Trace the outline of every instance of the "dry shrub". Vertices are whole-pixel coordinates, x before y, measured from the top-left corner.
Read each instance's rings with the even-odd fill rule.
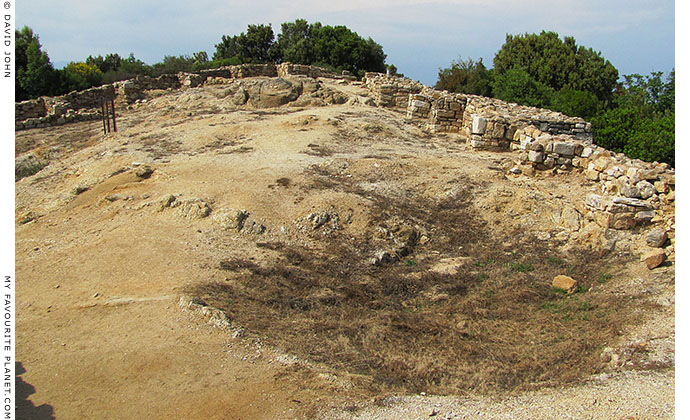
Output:
[[[434,204],[410,194],[401,199],[365,194],[375,202],[379,221],[393,216],[423,226],[434,238],[426,245],[416,245],[409,257],[415,264],[406,264],[404,260],[379,267],[367,262],[375,247],[369,239],[357,244],[343,236],[333,235],[317,250],[276,243],[258,244],[282,255],[273,265],[263,266],[235,257],[220,262],[220,268],[229,272],[229,282],[199,285],[188,291],[226,312],[233,322],[242,325],[266,341],[300,357],[368,378],[372,391],[398,391],[452,393],[475,391],[486,393],[512,391],[572,382],[604,368],[598,354],[617,336],[623,325],[634,321],[632,302],[591,288],[610,262],[591,255],[559,255],[537,239],[520,246],[519,253],[504,247],[505,240],[519,232],[492,233],[469,207],[467,194],[459,196],[453,203]],[[415,261],[415,255],[457,256],[459,243],[472,262],[464,265],[453,275],[433,273],[429,269],[436,259]],[[553,276],[566,273],[579,280],[579,292],[566,296],[551,288]],[[323,183],[357,194],[356,188],[332,182]]]

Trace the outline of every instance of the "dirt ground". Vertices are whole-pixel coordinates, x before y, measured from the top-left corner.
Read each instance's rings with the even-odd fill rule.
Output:
[[[18,419],[138,419],[450,418],[518,418],[523,410],[538,418],[674,418],[674,264],[648,271],[638,259],[649,225],[630,232],[599,231],[585,220],[574,223],[565,215],[580,214],[582,198],[596,187],[579,174],[512,175],[508,171],[515,163],[510,153],[471,151],[461,136],[428,133],[397,112],[361,104],[363,100],[328,106],[284,106],[260,109],[229,105],[220,86],[154,94],[145,102],[119,112],[118,132],[103,136],[100,121],[16,132],[17,157],[38,156],[45,168],[16,182],[17,359],[22,368]],[[579,293],[563,296],[549,287],[556,274],[570,274],[579,281]],[[352,99],[366,96],[362,87],[322,82]],[[579,394],[595,401],[585,410]]]

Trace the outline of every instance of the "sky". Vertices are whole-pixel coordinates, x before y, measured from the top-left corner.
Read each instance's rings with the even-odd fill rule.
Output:
[[[428,85],[436,83],[439,68],[449,67],[453,60],[482,58],[487,67],[493,67],[493,58],[504,42],[507,34],[539,33],[544,30],[557,32],[561,37],[573,36],[578,44],[598,51],[618,69],[620,74],[666,72],[675,67],[675,5],[673,0],[437,0],[377,0],[293,0],[289,1],[267,0],[238,1],[232,0],[170,0],[164,1],[142,0],[32,0],[30,4],[25,0],[17,5],[16,27],[30,26],[38,36],[55,67],[59,68],[72,61],[83,61],[90,55],[116,53],[127,57],[130,53],[149,64],[159,62],[167,55],[188,55],[204,50],[211,56],[223,35],[235,35],[245,31],[248,24],[271,24],[276,34],[280,31],[280,24],[300,18],[326,25],[344,25],[366,38],[371,37],[384,48],[388,64],[393,64],[408,77]]]

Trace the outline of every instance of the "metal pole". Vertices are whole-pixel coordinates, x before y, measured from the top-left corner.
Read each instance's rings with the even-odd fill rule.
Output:
[[[104,136],[106,133],[106,120],[105,101],[102,97],[101,99],[102,117]]]
[[[108,133],[110,133],[111,129],[110,127],[109,110],[109,106],[107,101],[106,99],[105,104],[107,116],[106,118],[107,122]]]
[[[113,127],[115,132],[117,132],[116,119],[115,110],[114,99],[115,98],[111,99],[113,123]]]

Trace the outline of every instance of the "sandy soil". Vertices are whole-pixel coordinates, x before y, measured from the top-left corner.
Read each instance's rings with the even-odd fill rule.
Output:
[[[218,268],[219,261],[231,255],[248,255],[258,263],[269,263],[276,256],[256,243],[278,241],[307,245],[317,243],[313,236],[303,234],[297,222],[309,214],[332,208],[353,213],[346,232],[355,238],[365,234],[372,216],[365,200],[347,194],[312,188],[314,168],[361,180],[359,187],[391,192],[403,185],[434,199],[454,194],[447,186],[460,176],[483,182],[473,203],[496,229],[516,228],[561,239],[561,248],[585,237],[565,228],[558,217],[565,206],[575,207],[592,187],[579,175],[525,177],[508,175],[500,168],[511,160],[510,154],[469,151],[459,136],[432,135],[405,121],[400,113],[357,104],[261,109],[223,109],[218,87],[168,93],[120,112],[119,132],[103,136],[98,121],[16,133],[18,155],[39,151],[54,158],[43,170],[16,183],[17,360],[23,368],[19,419],[138,419],[457,418],[673,418],[674,270],[673,265],[650,272],[637,263],[621,268],[615,280],[605,286],[609,292],[648,297],[659,305],[644,314],[646,321],[628,330],[611,347],[621,348],[645,342],[644,360],[664,367],[650,371],[639,359],[610,369],[608,373],[566,390],[548,389],[504,397],[372,395],[347,380],[348,376],[314,363],[302,363],[263,342],[260,336],[237,334],[237,329],[212,326],[204,314],[180,308],[179,300],[188,288],[202,282],[223,281],[227,273]],[[248,220],[265,231],[240,232],[223,227],[223,216],[239,210],[248,211]],[[614,233],[621,258],[636,254],[643,232]],[[359,86],[330,85],[352,96],[367,94]],[[176,208],[160,206],[171,194],[182,204]],[[154,170],[149,178],[135,175],[146,164]],[[206,205],[211,215],[201,217]]]

